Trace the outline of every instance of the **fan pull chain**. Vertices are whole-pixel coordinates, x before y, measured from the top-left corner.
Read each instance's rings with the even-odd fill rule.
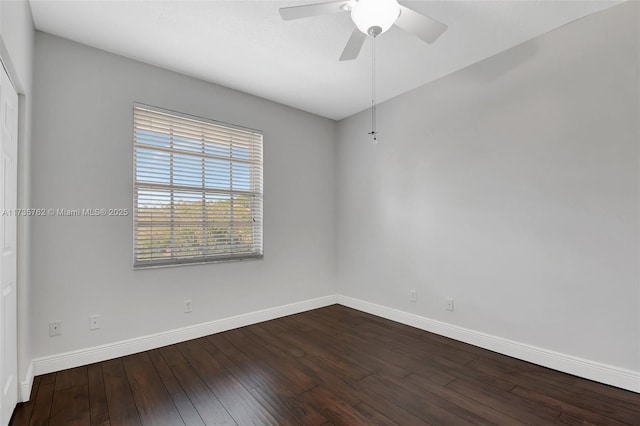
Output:
[[[377,36],[373,35],[372,50],[372,97],[371,110],[372,130],[368,134],[373,136],[373,143],[377,145],[377,140],[376,119],[376,60],[375,55],[376,51],[375,46]]]

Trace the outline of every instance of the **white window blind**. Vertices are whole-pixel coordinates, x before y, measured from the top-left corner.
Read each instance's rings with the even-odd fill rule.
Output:
[[[263,254],[263,207],[262,136],[260,132],[136,104],[134,112],[134,267],[140,267],[261,258]]]

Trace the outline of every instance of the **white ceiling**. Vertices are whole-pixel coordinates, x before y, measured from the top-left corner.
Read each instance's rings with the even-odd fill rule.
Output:
[[[333,119],[340,119],[368,108],[371,101],[371,40],[367,40],[358,60],[338,63],[338,58],[353,29],[349,14],[329,15],[284,22],[279,16],[278,7],[321,2],[323,0],[277,1],[158,1],[92,1],[30,0],[35,25],[37,29],[111,52],[255,95]],[[592,1],[553,0],[467,1],[400,1],[402,4],[447,24],[449,28],[434,44],[429,45],[395,27],[376,39],[378,101],[386,100],[505,50],[579,18],[617,4],[618,0]]]

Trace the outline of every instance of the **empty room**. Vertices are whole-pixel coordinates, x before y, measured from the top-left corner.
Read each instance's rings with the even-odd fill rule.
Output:
[[[9,425],[547,425],[640,425],[640,2],[633,0],[327,0],[0,0],[0,295],[0,426]]]

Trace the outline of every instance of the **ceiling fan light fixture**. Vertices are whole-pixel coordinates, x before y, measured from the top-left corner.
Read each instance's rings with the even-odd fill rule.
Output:
[[[351,11],[351,17],[355,25],[362,33],[370,35],[374,37],[383,33],[389,29],[395,22],[398,18],[400,14],[400,7],[397,0],[359,0],[353,7]]]

